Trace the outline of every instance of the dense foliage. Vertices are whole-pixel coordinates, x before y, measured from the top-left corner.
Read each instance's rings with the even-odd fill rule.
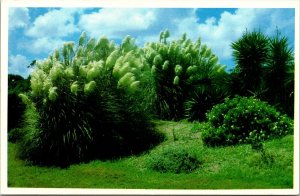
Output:
[[[285,115],[280,114],[274,107],[264,102],[251,97],[250,98],[244,97],[236,97],[232,99],[227,99],[224,103],[216,105],[207,115],[208,122],[210,123],[211,127],[202,132],[202,138],[205,144],[209,146],[232,145],[242,143],[250,143],[257,140],[262,141],[276,137],[281,137],[285,135],[293,133],[293,124],[291,119]]]
[[[194,43],[184,33],[180,39],[169,42],[167,39],[170,35],[169,31],[167,30],[161,32],[159,42],[155,42],[147,43],[144,48],[146,62],[151,68],[154,85],[155,96],[154,100],[157,114],[161,119],[171,119],[178,120],[184,118],[184,113],[189,118],[193,120],[201,118],[201,116],[195,116],[194,113],[200,113],[204,115],[207,109],[211,109],[212,104],[220,101],[219,97],[215,98],[212,92],[225,90],[222,86],[226,77],[225,67],[220,65],[218,62],[218,58],[207,45],[201,43],[200,37]],[[204,99],[211,101],[206,103],[202,101]],[[190,104],[185,105],[186,101]]]
[[[269,54],[268,63],[266,69],[265,78],[266,100],[277,107],[280,111],[287,113],[292,118],[294,114],[294,55],[291,48],[289,48],[288,43],[288,38],[280,36],[280,32],[279,34],[278,30],[276,35],[270,39]]]
[[[10,74],[8,76],[8,132],[18,132],[18,128],[22,127],[21,126],[22,118],[25,108],[25,105],[23,104],[21,100],[18,96],[18,94],[23,93],[29,91],[30,87],[30,83],[28,79],[24,79],[24,78],[18,75],[14,75]],[[15,139],[11,139],[14,140],[18,138],[17,134],[12,133],[12,137],[16,137]],[[9,139],[11,142],[10,138]]]
[[[233,53],[236,65],[231,72],[226,71],[224,66],[220,65],[218,58],[207,45],[203,44],[200,38],[193,42],[185,33],[179,40],[169,41],[170,34],[167,29],[160,34],[158,42],[149,42],[142,48],[136,45],[133,38],[126,36],[119,45],[103,36],[98,41],[93,38],[88,39],[86,33],[82,33],[77,43],[67,42],[45,60],[36,62],[34,70],[30,76],[30,92],[28,92],[28,81],[16,76],[9,76],[9,130],[15,128],[10,134],[12,141],[20,140],[19,155],[32,163],[66,166],[72,163],[104,158],[112,158],[139,152],[150,148],[163,139],[162,135],[156,132],[152,121],[153,119],[174,120],[184,119],[202,121],[207,117],[208,122],[203,129],[202,139],[207,146],[230,145],[260,141],[292,133],[292,120],[277,111],[293,116],[294,76],[294,63],[292,50],[288,48],[288,41],[278,33],[273,37],[266,36],[260,32],[245,32],[240,39],[232,43]],[[171,149],[153,158],[151,168],[164,172],[192,171],[198,163],[192,156],[180,149]],[[234,97],[238,95],[247,97]],[[19,122],[23,117],[23,123]]]
[[[230,80],[231,92],[232,95],[248,96],[254,96],[258,98],[269,102],[282,112],[287,114],[293,118],[294,110],[294,59],[292,50],[288,45],[288,41],[286,37],[281,36],[277,29],[277,32],[275,36],[265,36],[261,31],[245,32],[240,39],[232,43],[233,55],[236,62],[236,66],[231,74]]]
[[[238,70],[238,74],[241,86],[238,87],[241,93],[240,95],[247,96],[252,95],[258,92],[262,89],[263,81],[263,71],[264,67],[267,62],[268,58],[268,38],[262,33],[258,31],[248,32],[246,31],[241,38],[236,41],[232,43],[233,55],[236,62],[236,66],[235,69]]]
[[[147,160],[147,164],[148,168],[152,169],[159,172],[166,173],[166,172],[179,174],[177,173],[189,173],[196,169],[201,165],[201,161],[194,155],[189,152],[185,149],[181,147],[170,146],[166,148],[161,150],[154,154],[151,154]]]
[[[57,50],[47,60],[37,63],[36,68],[31,76],[31,93],[29,97],[22,95],[30,114],[25,120],[26,124],[31,131],[26,132],[20,153],[25,158],[37,163],[66,166],[73,162],[85,161],[95,158],[107,158],[140,151],[148,148],[160,139],[145,111],[144,102],[147,98],[140,92],[140,86],[147,85],[147,79],[142,77],[142,72],[147,72],[147,68],[141,62],[139,51],[132,38],[126,36],[120,46],[117,46],[106,38],[100,38],[98,42],[93,38],[88,41],[84,32],[79,40],[77,49],[73,43],[65,43],[61,51]],[[30,115],[35,115],[38,123],[29,124],[32,119]],[[33,144],[28,145],[28,141]]]

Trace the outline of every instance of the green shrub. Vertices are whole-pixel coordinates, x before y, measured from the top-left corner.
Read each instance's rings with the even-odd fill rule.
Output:
[[[158,152],[151,154],[147,160],[147,167],[153,170],[164,173],[168,172],[177,174],[180,173],[189,173],[193,171],[199,167],[201,163],[201,161],[194,155],[189,152],[185,149],[181,147],[170,146],[163,149]]]
[[[251,143],[265,140],[276,137],[281,137],[285,135],[293,133],[293,121],[285,115],[280,114],[274,107],[262,101],[260,101],[254,98],[238,97],[231,99],[226,99],[224,103],[214,106],[212,110],[207,114],[208,122],[210,123],[211,127],[202,133],[202,138],[205,144],[210,146],[227,145],[234,145],[240,143]]]
[[[14,133],[11,134],[14,135],[19,131],[17,129],[21,127],[22,117],[24,113],[25,107],[21,100],[18,96],[19,93],[23,93],[29,91],[30,87],[29,80],[22,77],[18,75],[14,75],[10,74],[8,76],[8,131],[9,133],[14,130]],[[12,137],[10,137],[9,136],[9,141],[15,140]]]
[[[8,141],[14,143],[18,142],[21,138],[22,139],[24,133],[21,128],[15,128],[11,129],[8,133]]]
[[[93,38],[87,41],[85,33],[80,36],[78,47],[74,48],[74,43],[65,43],[61,50],[57,50],[46,60],[37,62],[36,67],[31,76],[31,91],[28,97],[23,94],[23,99],[31,113],[36,113],[38,123],[31,125],[30,118],[25,118],[25,135],[21,145],[21,151],[25,159],[40,164],[67,166],[72,163],[87,161],[91,159],[106,158],[111,158],[140,152],[156,144],[161,139],[161,135],[157,134],[150,120],[150,115],[145,112],[149,106],[145,102],[149,95],[143,92],[141,88],[148,85],[148,78],[144,77],[141,72],[150,72],[150,68],[143,65],[140,56],[140,52],[134,44],[133,39],[129,37],[124,38],[120,46],[115,45],[106,38],[100,38],[98,42]],[[31,141],[33,145],[27,144]]]
[[[24,120],[24,126],[20,129],[18,130],[22,131],[18,134],[22,135],[22,138],[18,141],[21,143],[19,144],[17,153],[20,158],[27,160],[35,160],[37,163],[40,162],[40,157],[47,156],[42,154],[40,146],[41,142],[41,138],[39,137],[40,125],[40,118],[39,113],[38,113],[34,103],[29,100],[26,95],[20,93],[20,97],[22,100],[26,105],[26,107],[23,118]]]
[[[213,88],[212,89],[198,92],[196,91],[191,95],[185,103],[185,116],[191,121],[192,121],[196,120],[201,121],[205,120],[206,116],[204,115],[210,110],[211,110],[214,105],[218,104],[223,102],[226,96],[226,94],[221,90],[217,90]]]

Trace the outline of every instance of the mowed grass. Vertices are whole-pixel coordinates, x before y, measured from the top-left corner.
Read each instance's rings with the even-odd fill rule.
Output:
[[[205,124],[201,124],[186,122],[179,122],[157,121],[157,129],[166,134],[166,140],[159,145],[145,153],[116,160],[108,161],[102,161],[98,160],[83,164],[79,164],[73,165],[66,169],[33,166],[26,163],[16,157],[16,144],[9,143],[8,150],[8,187],[58,188],[107,188],[130,189],[274,189],[293,188],[293,135],[289,135],[283,138],[270,141],[264,143],[267,154],[274,158],[274,162],[270,164],[263,162],[260,153],[252,150],[250,145],[245,145],[226,147],[210,148],[203,146],[201,139],[201,129],[205,128]],[[202,163],[201,167],[189,174],[184,174],[160,173],[147,168],[147,158],[162,149],[171,145],[182,146],[197,156]]]

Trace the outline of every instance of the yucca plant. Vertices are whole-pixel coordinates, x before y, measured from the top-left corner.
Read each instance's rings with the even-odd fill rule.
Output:
[[[33,143],[36,144],[28,150],[26,142],[22,142],[21,152],[27,160],[37,163],[63,166],[67,166],[72,163],[98,158],[108,158],[141,151],[149,147],[160,139],[145,113],[145,109],[140,107],[148,95],[141,92],[141,86],[147,85],[147,78],[142,76],[141,71],[150,71],[150,67],[146,67],[141,61],[140,52],[133,39],[127,36],[119,47],[104,37],[97,41],[92,38],[88,40],[84,32],[80,37],[77,48],[72,42],[65,43],[61,50],[57,50],[46,60],[37,63],[36,67],[31,76],[31,94],[26,99],[30,100],[31,106],[39,117],[34,125],[38,126],[31,132],[25,133],[24,140],[34,133]],[[24,122],[31,121],[27,117]]]
[[[245,31],[241,38],[231,44],[233,51],[233,56],[236,63],[235,72],[238,73],[238,79],[242,82],[233,85],[240,84],[239,88],[241,93],[240,95],[247,96],[252,96],[262,89],[264,84],[263,75],[264,71],[264,67],[265,67],[268,60],[268,37],[263,34],[263,33],[259,31],[255,31],[251,32]]]
[[[265,36],[261,31],[245,32],[241,38],[235,42],[232,43],[233,55],[237,65],[236,66],[231,74],[230,80],[231,86],[231,94],[235,95],[254,96],[260,99],[265,100],[274,105],[281,111],[289,115],[290,117],[293,116],[294,88],[294,62],[293,51],[289,47],[287,38],[281,36],[279,31],[277,30],[275,36]]]
[[[267,100],[271,103],[277,105],[279,109],[293,117],[294,89],[294,61],[292,49],[288,45],[288,39],[281,36],[279,31],[277,31],[276,35],[270,39],[269,54],[268,63],[266,69],[266,79],[267,93],[266,91]]]

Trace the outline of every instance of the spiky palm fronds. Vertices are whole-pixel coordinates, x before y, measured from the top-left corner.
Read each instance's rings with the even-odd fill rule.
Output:
[[[276,35],[270,39],[270,49],[269,60],[266,69],[266,86],[268,87],[267,92],[267,99],[270,103],[280,105],[278,106],[292,117],[293,111],[293,105],[294,99],[293,101],[294,83],[294,61],[292,49],[288,45],[288,39],[279,35],[281,34],[277,31]]]
[[[248,91],[254,92],[261,87],[263,79],[263,71],[264,67],[267,62],[268,58],[268,39],[262,32],[258,31],[248,32],[246,31],[239,40],[236,41],[231,44],[233,51],[233,56],[236,63],[236,68],[238,72],[239,77],[242,82],[240,87],[242,92],[244,96],[251,95]]]
[[[212,109],[213,106],[217,104],[222,103],[227,96],[228,96],[226,92],[221,89],[211,88],[206,89],[202,88],[198,89],[199,90],[194,91],[185,103],[185,114],[187,118],[191,121],[198,120],[196,121],[201,121],[205,120],[206,115],[205,115],[208,111]]]
[[[293,114],[294,70],[294,61],[292,49],[289,46],[287,38],[281,36],[279,31],[277,30],[276,35],[272,37],[266,36],[259,31],[245,32],[241,38],[235,42],[232,43],[233,55],[237,65],[231,75],[231,89],[234,94],[249,96],[254,96],[263,100],[265,100],[274,105],[283,112],[288,113],[291,117]]]

